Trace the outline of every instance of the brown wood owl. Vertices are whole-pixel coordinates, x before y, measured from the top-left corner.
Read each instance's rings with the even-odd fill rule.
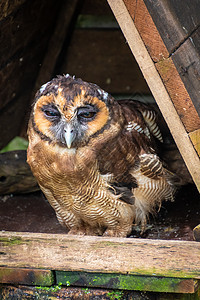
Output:
[[[41,87],[37,94],[29,122],[28,135],[29,135],[28,162],[41,188],[51,205],[55,210],[59,222],[68,228],[70,234],[81,234],[125,237],[131,232],[133,222],[141,223],[143,231],[149,214],[154,213],[155,207],[161,205],[162,200],[172,200],[174,188],[170,178],[170,174],[163,166],[155,150],[154,138],[162,141],[160,131],[156,123],[156,113],[146,105],[132,100],[121,100],[117,101],[111,96],[96,85],[65,75],[56,78]]]

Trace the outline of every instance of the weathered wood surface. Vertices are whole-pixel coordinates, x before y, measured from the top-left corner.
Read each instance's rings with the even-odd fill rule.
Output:
[[[69,32],[69,28],[71,25],[72,19],[77,8],[78,3],[80,4],[78,0],[75,0],[71,2],[69,1],[65,1],[61,4],[61,8],[58,15],[56,24],[52,35],[48,44],[48,48],[41,67],[35,84],[34,93],[40,88],[40,86],[50,80],[54,74],[54,71],[57,61],[62,50],[63,45],[68,36],[72,33]]]
[[[181,51],[181,47],[177,52],[170,53],[170,49],[167,48],[162,39],[163,37],[160,33],[156,27],[152,18],[148,11],[146,6],[143,0],[133,0],[135,1],[123,0],[130,15],[133,20],[136,27],[160,75],[178,113],[188,133],[189,132],[196,130],[200,128],[200,119],[194,105],[191,100],[188,92],[185,87],[183,82],[188,75],[189,69],[187,68],[192,62],[183,63],[185,61],[185,57],[189,55],[188,51]],[[176,69],[174,58],[177,54],[180,50],[182,57],[182,68],[180,64]],[[165,35],[169,39],[171,38],[170,33],[166,34],[168,28],[162,23],[164,29]],[[184,73],[185,68],[187,71],[183,76],[181,80],[180,74]],[[195,91],[198,92],[199,88],[199,80],[197,89],[197,85]],[[162,18],[162,22],[167,22],[163,16]],[[158,1],[155,1],[159,7]],[[193,83],[190,88],[195,85]],[[195,80],[198,79],[197,75]],[[152,7],[154,4],[152,1]],[[171,26],[171,23],[167,25]]]
[[[185,0],[181,2],[181,3],[175,0],[143,0],[154,21],[158,30],[159,30],[161,36],[170,54],[174,52],[198,27],[200,24],[200,15],[199,10],[200,0],[193,0],[191,5],[191,0]]]
[[[200,242],[200,224],[196,226],[193,230],[194,239],[199,242]]]
[[[26,112],[30,97],[40,65],[43,59],[48,41],[51,34],[54,23],[59,6],[58,1],[53,0],[40,2],[39,0],[33,2],[20,0],[16,1],[12,1],[2,0],[0,6],[0,18],[1,22],[0,31],[0,82],[1,86],[0,95],[0,149],[4,146],[14,137],[20,133],[20,129]]]
[[[172,58],[175,65],[184,84],[197,111],[200,117],[200,102],[199,98],[200,92],[200,28],[198,28],[177,50],[173,53]],[[199,8],[200,6],[200,0],[199,2]]]
[[[197,130],[189,133],[190,139],[191,139],[194,146],[200,158],[200,129]]]
[[[44,286],[50,286],[54,284],[54,279],[52,271],[48,270],[34,269],[12,268],[8,268],[0,267],[0,283],[13,284],[35,285]]]
[[[0,194],[22,193],[26,193],[35,191],[40,190],[35,179],[33,176],[29,166],[26,161],[26,151],[20,150],[13,151],[2,153],[0,155]]]
[[[189,0],[182,1],[181,4],[174,0],[144,0],[144,1],[158,30],[160,35],[163,40],[176,67],[182,80],[183,81],[195,107],[200,116],[200,103],[199,99],[200,89],[199,81],[200,73],[200,65],[199,61],[200,51],[200,14],[199,10],[200,4],[200,0],[194,0],[191,6],[191,1]]]
[[[196,110],[190,99],[190,97],[185,87],[183,82],[180,78],[179,74],[175,66],[171,57],[160,61],[156,63],[156,67],[159,73],[168,92],[170,97],[172,100],[179,117],[181,121],[184,125],[187,131],[187,132],[191,132],[200,128],[200,119]]]
[[[25,233],[7,232],[1,232],[0,239],[0,266],[11,268],[35,268],[52,270],[75,271],[104,273],[127,274],[131,275],[171,277],[189,279],[200,279],[200,244],[196,242],[172,241],[135,239],[107,238],[87,236],[83,237],[58,234]]]
[[[195,293],[199,287],[199,280],[177,278],[159,277],[145,276],[117,274],[110,274],[78,272],[74,272],[56,271],[56,282],[64,285],[69,284],[73,286],[92,287],[97,287],[104,288],[125,290],[144,291],[162,292],[173,293],[185,293],[183,294]]]
[[[17,268],[0,267],[0,284],[27,285],[35,286],[50,287],[49,290],[53,290],[53,285],[61,286],[72,286],[81,287],[114,289],[123,290],[146,291],[191,294],[195,293],[199,287],[199,281],[194,279],[190,279],[148,276],[132,275],[122,274],[89,272],[55,271],[39,269]]]
[[[122,0],[108,0],[108,4],[109,3],[122,30],[135,57],[146,80],[166,121],[183,158],[198,189],[200,190],[200,160],[182,123],[171,99],[165,86],[159,74],[153,61],[150,56],[144,43],[140,36],[136,27],[134,23],[134,20],[129,13],[126,6]]]
[[[1,20],[6,17],[11,13],[14,11],[27,0],[14,0],[11,2],[8,0],[4,0],[6,1],[1,1],[0,4],[0,20]]]

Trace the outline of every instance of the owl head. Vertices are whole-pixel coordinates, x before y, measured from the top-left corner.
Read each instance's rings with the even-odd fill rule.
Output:
[[[103,131],[108,126],[111,119],[109,107],[113,104],[114,100],[110,95],[95,84],[85,82],[78,78],[77,79],[68,75],[57,77],[43,85],[37,93],[35,99],[30,121],[36,132],[38,132],[43,140],[49,141],[51,143],[59,144],[61,147],[74,148],[84,145],[95,135]]]

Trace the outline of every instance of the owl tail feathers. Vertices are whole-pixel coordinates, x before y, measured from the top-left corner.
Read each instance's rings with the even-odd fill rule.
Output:
[[[159,179],[151,179],[147,177],[140,176],[137,181],[139,186],[133,190],[133,194],[135,199],[134,207],[135,206],[135,224],[141,224],[141,235],[145,230],[147,221],[149,217],[149,214],[155,214],[156,211],[159,211],[163,201],[174,201],[174,194],[176,189],[169,179],[169,180],[164,176]]]

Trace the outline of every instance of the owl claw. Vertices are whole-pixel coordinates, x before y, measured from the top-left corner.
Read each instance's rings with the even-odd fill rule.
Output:
[[[120,227],[117,227],[113,229],[108,229],[104,232],[103,236],[108,237],[127,237],[128,233],[129,235],[132,229],[132,225],[128,225],[128,226],[124,228]]]
[[[77,235],[82,236],[86,235],[86,234],[84,229],[76,228],[72,228],[74,229],[70,229],[70,232],[69,230],[68,235]]]

